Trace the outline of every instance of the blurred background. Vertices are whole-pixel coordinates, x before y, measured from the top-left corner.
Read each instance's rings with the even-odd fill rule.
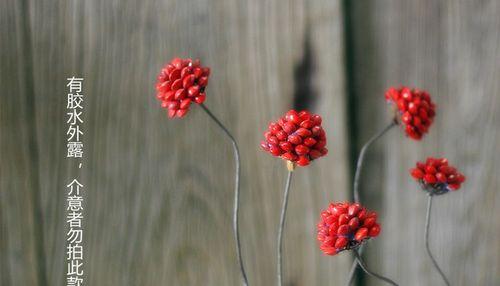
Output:
[[[285,285],[345,285],[352,258],[347,252],[334,257],[323,256],[317,245],[315,224],[330,201],[350,199],[355,160],[362,144],[390,122],[390,111],[382,95],[389,86],[407,85],[429,90],[438,107],[436,119],[428,135],[420,143],[411,140],[395,127],[369,150],[361,182],[362,201],[380,214],[382,234],[367,245],[366,260],[371,269],[406,285],[443,285],[424,250],[423,232],[427,197],[409,176],[407,170],[428,156],[445,156],[468,177],[461,190],[435,199],[431,229],[431,249],[453,285],[500,285],[500,147],[500,2],[496,0],[350,1],[316,0],[312,1],[152,0],[69,1],[1,0],[0,7],[0,285],[66,285],[66,184],[76,176],[85,184],[84,256],[86,285],[240,285],[231,227],[233,164],[231,145],[212,121],[196,106],[181,120],[169,120],[156,99],[154,86],[158,70],[174,56],[199,58],[212,69],[206,105],[222,120],[238,139],[242,155],[241,224],[243,255],[251,285],[274,285],[277,225],[286,172],[285,164],[258,149],[267,124],[291,108],[308,109],[323,116],[330,154],[295,172],[290,198],[284,246]],[[66,77],[84,76],[84,157],[82,169],[66,157]],[[356,285],[382,285],[377,281],[360,275]]]

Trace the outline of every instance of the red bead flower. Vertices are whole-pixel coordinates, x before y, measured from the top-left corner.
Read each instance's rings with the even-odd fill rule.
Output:
[[[414,89],[413,90],[407,87],[402,87],[398,89],[394,88],[389,88],[385,94],[386,100],[394,104],[397,108],[400,122],[404,124],[406,133],[411,139],[420,140],[427,132],[432,123],[435,116],[435,105],[432,101],[428,92],[422,90]]]
[[[157,78],[156,88],[157,90],[157,97],[161,102],[161,106],[168,109],[168,115],[170,118],[177,117],[182,118],[188,111],[192,101],[199,104],[203,103],[206,97],[205,90],[210,72],[210,68],[201,66],[199,60],[175,58],[163,68]]]
[[[317,238],[320,243],[320,248],[326,255],[334,255],[344,250],[356,248],[370,238],[378,236],[381,230],[380,226],[377,222],[377,212],[369,211],[358,203],[341,202],[343,203],[331,203],[327,209],[321,212],[321,217],[319,223],[317,224],[318,230]]]
[[[268,130],[264,134],[266,140],[261,142],[261,148],[275,156],[279,156],[283,159],[296,163],[300,166],[307,166],[313,160],[323,156],[329,153],[326,147],[326,138],[325,133],[321,125],[322,120],[320,115],[311,114],[307,111],[298,112],[294,110],[290,110],[281,118],[276,122],[270,122]]]
[[[457,171],[454,167],[449,165],[447,158],[435,158],[429,157],[425,163],[417,161],[416,168],[410,170],[411,176],[417,180],[422,187],[422,189],[434,195],[438,195],[446,193],[450,190],[454,191],[459,189],[461,185],[466,179],[464,175]]]

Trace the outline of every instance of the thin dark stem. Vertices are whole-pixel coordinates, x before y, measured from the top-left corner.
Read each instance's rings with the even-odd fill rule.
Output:
[[[233,228],[234,236],[236,244],[236,249],[238,261],[242,278],[243,285],[247,286],[248,282],[245,270],[243,263],[241,251],[241,246],[239,232],[239,200],[240,178],[240,158],[239,149],[235,139],[229,131],[218,119],[204,104],[200,104],[203,109],[208,115],[225,133],[232,143],[234,153],[235,165],[235,179],[234,194],[233,217]]]
[[[358,263],[356,259],[354,259],[354,260],[351,267],[348,278],[348,281],[346,285],[349,286],[353,283],[354,278]],[[364,245],[362,245],[359,249],[359,255],[361,256],[363,252],[364,248]]]
[[[362,148],[359,155],[356,168],[354,180],[354,186],[353,190],[354,194],[354,201],[359,203],[360,199],[359,192],[359,182],[362,168],[364,161],[364,157],[367,150],[370,145],[374,143],[377,139],[381,137],[388,131],[393,127],[397,125],[396,119],[395,121],[394,119],[393,121],[381,131],[368,140],[368,141]]]
[[[367,269],[366,265],[363,261],[360,255],[357,250],[353,250],[354,253],[356,257],[356,259],[361,268],[365,271],[364,272],[371,276],[383,281],[387,282],[389,284],[396,286],[398,286],[399,285],[390,279],[375,273]]]
[[[277,264],[277,270],[278,286],[282,286],[282,267],[283,269],[282,262],[282,243],[283,233],[285,222],[288,199],[291,182],[293,171],[289,170],[288,173],[285,186],[284,195],[281,211],[279,228],[278,233],[278,241]]]
[[[431,214],[432,200],[433,196],[429,193],[426,216],[425,229],[425,244],[426,250],[428,254],[431,259],[434,266],[441,276],[446,285],[450,286],[450,284],[448,280],[443,272],[438,265],[437,261],[436,261],[431,252],[429,245],[429,234],[430,222]]]

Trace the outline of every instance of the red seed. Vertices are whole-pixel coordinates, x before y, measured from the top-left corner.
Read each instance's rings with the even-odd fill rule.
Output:
[[[309,148],[307,146],[303,145],[297,145],[295,148],[295,152],[299,155],[305,155],[309,153]]]
[[[182,80],[180,79],[178,79],[174,81],[171,86],[171,90],[177,90],[181,88],[182,86]]]
[[[354,237],[355,240],[357,241],[361,241],[366,238],[367,238],[368,234],[368,229],[366,228],[360,228],[356,233]]]
[[[187,109],[191,103],[191,100],[188,98],[184,99],[183,99],[180,104],[180,109]]]
[[[261,141],[260,145],[263,150],[268,151],[269,149],[268,143],[265,141]]]
[[[300,129],[296,130],[296,133],[300,136],[304,138],[304,137],[308,137],[312,135],[312,132],[307,129],[303,128],[298,128]]]
[[[183,89],[178,89],[175,93],[174,98],[177,100],[181,100],[185,98],[186,96],[186,91]]]
[[[338,224],[335,222],[333,222],[329,227],[328,229],[329,233],[329,234],[336,235],[338,228]]]
[[[289,142],[280,142],[279,146],[281,146],[279,147],[285,151],[289,151],[293,150],[293,145]]]
[[[340,215],[347,212],[347,208],[337,204],[336,206],[335,204],[331,210],[332,214],[337,216],[341,216]]]
[[[340,215],[339,214],[338,223],[340,225],[344,225],[348,223],[350,219],[348,215],[344,213]]]
[[[185,116],[187,114],[188,110],[189,109],[179,109],[178,111],[177,109],[176,116],[177,116],[181,118]]]
[[[275,145],[270,144],[269,146],[269,150],[272,155],[277,156],[281,155],[282,154],[282,150],[280,148]]]
[[[194,68],[193,73],[196,78],[200,78],[202,76],[203,72],[201,68]]]
[[[348,243],[348,239],[344,237],[338,237],[336,241],[334,246],[337,250],[341,250],[345,248],[346,247]]]
[[[410,124],[412,121],[412,117],[410,113],[408,112],[406,112],[402,115],[401,120],[402,122],[406,124]]]
[[[199,96],[195,97],[195,102],[199,104],[203,103],[205,101],[206,97],[205,93],[200,93]]]
[[[301,124],[300,122],[300,127],[308,129],[311,129],[314,125],[313,121],[311,120],[307,120],[303,121]]]
[[[204,76],[204,77],[199,78],[198,83],[201,87],[206,87],[208,83],[208,77]]]
[[[411,170],[411,176],[415,178],[416,179],[422,179],[424,176],[425,175],[423,171],[417,168],[415,168]]]
[[[361,209],[361,208],[360,204],[356,203],[352,204],[348,209],[348,212],[349,216],[355,216]]]
[[[311,149],[309,153],[309,157],[310,156],[312,160],[316,159],[322,156],[323,155],[322,152],[319,151],[315,149]]]
[[[273,136],[270,136],[267,141],[271,144],[275,145],[279,145],[280,142],[277,137]]]
[[[177,110],[178,109],[168,109],[168,117],[171,118],[175,117]]]
[[[311,130],[313,136],[318,136],[321,132],[322,128],[319,126],[314,126]]]
[[[285,124],[284,122],[283,130],[289,134],[290,134],[296,130],[296,128],[295,124],[294,124],[290,122],[286,122]]]
[[[188,96],[191,97],[195,97],[199,94],[200,88],[199,90],[199,86],[191,86],[188,90]]]
[[[433,184],[437,182],[437,180],[435,176],[431,174],[426,174],[423,179],[426,183],[431,184]]]
[[[288,141],[293,144],[296,145],[301,144],[302,142],[302,138],[300,136],[293,134],[292,134],[288,136]]]
[[[367,212],[366,209],[363,208],[358,214],[357,216],[360,220],[364,220],[366,217]]]
[[[289,122],[291,122],[295,124],[300,124],[301,120],[300,121],[300,116],[298,114],[295,110],[289,110],[285,116],[285,119]]]
[[[313,115],[312,117],[311,115],[311,119],[315,125],[320,125],[322,123],[322,119],[321,116],[317,115]]]
[[[320,150],[326,146],[326,140],[322,140],[318,141],[314,146],[314,149],[316,149]]]
[[[317,142],[314,138],[310,137],[306,138],[305,138],[303,142],[305,143],[303,144],[307,146],[310,147],[316,144]]]
[[[167,108],[170,109],[175,109],[175,110],[179,109],[179,102],[177,101],[168,101],[167,104]]]
[[[289,152],[286,153],[285,152],[282,156],[281,154],[281,158],[285,160],[292,161],[296,160],[297,156]]]
[[[325,218],[325,223],[329,224],[330,225],[334,224],[337,220],[336,216],[332,215],[329,215],[329,216]]]
[[[287,139],[288,135],[287,133],[282,130],[281,130],[276,133],[276,137],[281,141],[283,141]]]
[[[435,176],[438,182],[442,183],[446,182],[446,177],[443,173],[439,172],[435,174]]]
[[[378,236],[381,230],[379,225],[377,224],[374,225],[374,226],[370,228],[370,230],[368,234],[370,237],[374,237]]]
[[[305,166],[309,165],[310,161],[307,157],[303,156],[300,156],[296,163],[300,166]]]
[[[183,78],[183,86],[186,90],[187,89],[194,85],[193,84],[195,80],[195,76],[193,75],[189,75]]]
[[[355,217],[351,219],[348,224],[350,228],[350,229],[354,231],[355,230],[359,227],[360,223],[358,218],[356,217]]]
[[[376,222],[376,219],[372,217],[368,218],[366,218],[363,223],[363,226],[367,228],[369,228],[373,226]]]
[[[342,236],[349,234],[350,230],[348,225],[346,224],[338,226],[337,235]]]
[[[425,170],[427,172],[425,173],[431,174],[435,174],[437,171],[435,167],[431,165],[427,166]]]

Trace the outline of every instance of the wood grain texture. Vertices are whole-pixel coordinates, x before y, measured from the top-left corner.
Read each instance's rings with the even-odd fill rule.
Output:
[[[276,235],[286,171],[284,163],[258,150],[266,125],[294,106],[308,108],[322,115],[328,138],[329,155],[295,172],[291,191],[284,246],[285,285],[343,285],[350,262],[348,253],[332,258],[321,255],[314,237],[319,211],[331,201],[349,198],[351,152],[389,121],[389,113],[382,92],[390,85],[407,84],[429,90],[438,104],[438,115],[429,135],[421,142],[412,142],[395,128],[369,151],[361,184],[362,198],[370,208],[379,211],[384,232],[369,244],[367,265],[405,285],[440,285],[439,277],[424,252],[423,234],[426,198],[406,172],[416,161],[431,155],[445,155],[469,177],[461,191],[435,199],[431,229],[431,249],[454,285],[497,285],[500,280],[500,234],[499,166],[500,120],[499,87],[500,69],[500,4],[496,1],[347,1],[345,16],[339,1],[229,1],[159,1],[74,1],[0,1],[0,285],[43,285],[43,271],[48,285],[65,285],[65,185],[76,175],[86,184],[85,267],[87,285],[238,285],[239,279],[231,227],[233,164],[231,145],[201,109],[194,107],[183,120],[169,120],[154,98],[154,81],[162,65],[174,56],[197,57],[212,69],[206,105],[226,124],[239,142],[242,153],[241,228],[244,260],[251,285],[275,285]],[[66,77],[74,75],[85,76],[85,159],[79,171],[74,161],[66,159]],[[348,21],[347,48],[344,52],[344,15]],[[366,279],[360,285],[380,285],[377,281]],[[36,251],[43,243],[43,257]]]
[[[331,154],[308,168],[297,170],[291,196],[285,243],[285,280],[287,285],[316,285],[343,281],[349,257],[330,259],[321,255],[315,240],[315,225],[320,208],[324,208],[329,200],[346,198],[348,182],[346,150],[341,11],[339,1],[293,1],[286,3],[214,1],[28,1],[24,13],[12,0],[3,3],[2,47],[2,122],[2,196],[0,248],[1,285],[42,285],[36,275],[33,206],[20,207],[38,189],[41,199],[46,273],[49,285],[65,285],[65,184],[76,175],[85,183],[85,272],[88,285],[238,285],[239,279],[231,229],[233,169],[231,146],[220,131],[199,108],[194,108],[184,120],[168,120],[155,99],[154,82],[160,67],[174,56],[198,57],[213,69],[206,104],[233,131],[242,151],[241,227],[244,259],[251,285],[273,285],[275,278],[275,245],[279,212],[286,170],[282,162],[260,151],[259,144],[267,124],[295,105],[308,107],[324,116]],[[84,75],[85,113],[85,157],[82,170],[78,170],[74,161],[65,158],[66,77]],[[10,78],[24,71],[16,66],[22,56],[21,41],[4,42],[21,23],[29,23],[33,74]],[[40,179],[37,189],[18,176],[32,165],[29,153],[22,144],[30,135],[41,158],[34,166]],[[33,100],[36,134],[35,139],[18,112],[25,100]],[[29,75],[33,77],[34,94],[13,96]],[[3,131],[22,131],[8,138]],[[22,242],[29,246],[15,246]]]
[[[438,107],[436,120],[428,135],[420,142],[414,142],[404,137],[402,130],[393,130],[369,152],[362,184],[362,196],[369,206],[381,210],[382,235],[369,246],[368,262],[374,270],[393,278],[403,285],[443,285],[425,252],[423,234],[426,204],[426,197],[408,175],[408,169],[427,156],[445,156],[467,175],[467,181],[460,191],[435,199],[431,227],[431,249],[453,285],[497,285],[500,281],[500,243],[498,239],[500,232],[500,197],[498,193],[500,165],[499,141],[500,137],[500,87],[498,81],[500,77],[500,17],[499,1],[352,1],[351,24],[353,28],[353,89],[357,106],[359,145],[389,122],[389,110],[383,99],[383,92],[388,86],[403,84],[424,88],[431,93]],[[383,285],[369,279],[368,285]]]

